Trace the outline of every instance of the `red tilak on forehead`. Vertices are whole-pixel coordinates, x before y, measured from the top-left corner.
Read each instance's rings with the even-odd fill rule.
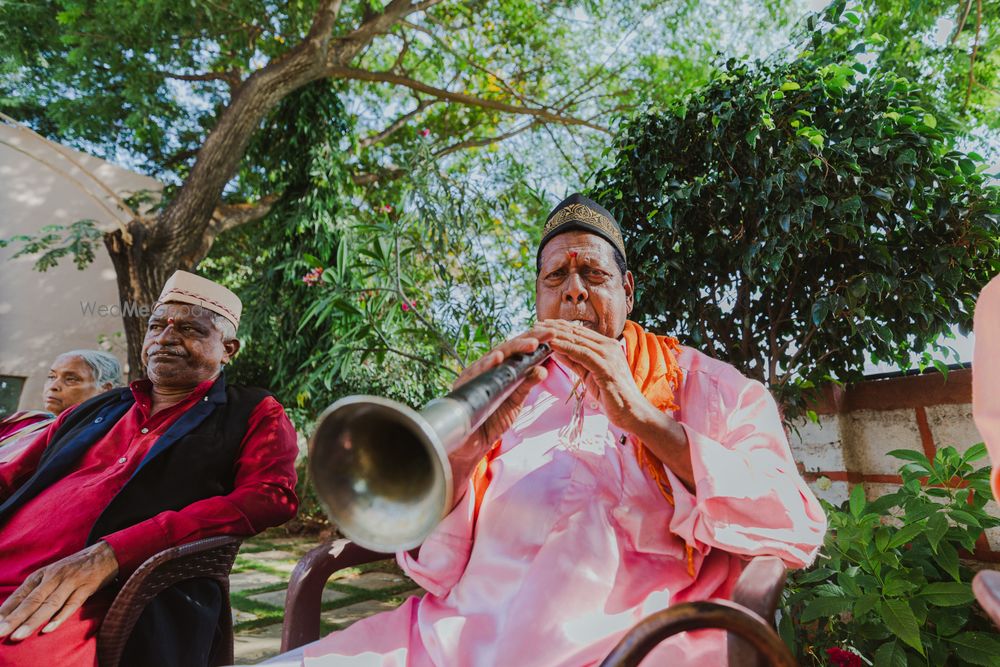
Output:
[[[578,257],[578,252],[576,251],[569,251],[568,254],[571,259],[576,259],[577,255]]]
[[[172,317],[168,317],[167,320],[167,324],[170,325],[174,325],[175,323],[175,319]]]

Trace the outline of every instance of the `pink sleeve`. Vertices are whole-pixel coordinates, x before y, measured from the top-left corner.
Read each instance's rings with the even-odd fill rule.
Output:
[[[978,299],[974,313],[973,392],[973,414],[975,423],[988,449],[993,468],[991,480],[994,496],[1000,500],[1000,276],[996,276],[982,291]]]
[[[680,420],[689,440],[695,483],[695,494],[691,494],[668,469],[675,492],[675,513],[670,525],[672,531],[703,552],[710,547],[748,556],[771,555],[780,557],[791,567],[807,566],[814,558],[826,531],[826,514],[799,473],[791,454],[775,402],[763,384],[747,379],[728,366],[728,372],[717,374],[693,373],[686,380],[682,406],[693,399],[702,408],[685,411]]]
[[[297,509],[295,460],[298,450],[296,434],[282,407],[275,399],[268,397],[257,406],[250,416],[241,454],[235,465],[235,479],[233,491],[226,495],[206,498],[177,511],[163,512],[147,520],[104,537],[115,553],[121,573],[128,574],[149,557],[166,548],[213,536],[224,535],[249,536],[293,518]]]
[[[442,521],[421,545],[416,558],[408,552],[397,553],[397,563],[420,587],[437,596],[444,596],[458,581],[464,572],[470,556],[472,547],[474,523],[474,493],[467,492],[469,488],[452,511]]]

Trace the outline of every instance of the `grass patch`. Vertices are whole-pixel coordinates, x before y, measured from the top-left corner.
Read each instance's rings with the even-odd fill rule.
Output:
[[[234,572],[244,572],[248,570],[252,570],[281,577],[286,580],[290,577],[290,572],[286,572],[267,563],[237,556],[233,569]],[[278,561],[291,563],[294,561]]]

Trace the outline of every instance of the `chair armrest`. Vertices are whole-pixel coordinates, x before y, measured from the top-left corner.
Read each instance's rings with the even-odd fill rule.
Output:
[[[785,583],[787,570],[781,559],[773,556],[759,556],[753,558],[745,567],[738,580],[732,595],[732,601],[752,611],[773,627],[776,611]],[[729,667],[757,667],[761,664],[758,658],[759,654],[747,641],[734,633],[727,636]]]
[[[166,549],[147,559],[127,580],[117,594],[102,622],[98,635],[98,662],[101,667],[116,667],[132,631],[147,603],[166,588],[185,580],[197,578],[211,578],[220,584],[224,595],[224,607],[228,610],[229,575],[242,541],[239,537],[219,536],[205,539]],[[230,615],[228,626],[228,655],[222,657],[232,663],[232,624]]]
[[[972,589],[978,602],[996,626],[1000,629],[1000,572],[989,570],[983,570],[976,574],[972,582]]]
[[[777,667],[796,667],[795,660],[782,640],[768,622],[752,611],[734,602],[726,600],[679,603],[645,618],[631,629],[602,663],[599,667],[637,667],[651,650],[664,639],[681,632],[712,628],[724,629],[743,638],[765,657],[765,664]]]
[[[281,653],[287,652],[319,638],[322,595],[326,583],[334,572],[346,568],[390,558],[392,554],[374,552],[350,542],[331,540],[309,551],[296,565],[291,575],[287,592],[282,632]],[[334,553],[342,544],[344,549]]]

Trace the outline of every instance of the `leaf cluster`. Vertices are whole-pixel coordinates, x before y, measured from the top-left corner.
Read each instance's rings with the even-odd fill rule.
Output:
[[[415,169],[389,200],[368,210],[358,209],[334,258],[310,257],[315,266],[324,267],[321,282],[311,290],[312,301],[302,313],[299,330],[317,332],[318,347],[305,366],[311,370],[302,379],[320,388],[361,369],[374,368],[391,381],[381,392],[417,406],[447,389],[461,370],[508,336],[511,326],[526,319],[532,236],[538,211],[522,204],[531,197],[513,164],[493,173],[506,175],[490,184],[490,192],[433,169]]]
[[[51,224],[43,226],[36,235],[16,235],[6,239],[0,239],[0,249],[14,243],[21,245],[9,259],[14,259],[24,256],[38,255],[34,264],[34,269],[43,272],[53,267],[65,256],[71,256],[78,270],[84,270],[95,258],[95,247],[102,243],[103,233],[98,229],[94,220],[85,219],[66,225]]]
[[[908,79],[925,81],[927,94],[937,108],[944,109],[968,127],[984,126],[996,130],[1000,125],[1000,116],[996,113],[1000,100],[1000,0],[920,0],[861,0],[849,3],[844,0],[836,0],[815,18],[809,31],[817,27],[817,21],[824,21],[829,28],[821,40],[805,35],[818,54],[830,58],[853,51],[864,51],[873,66],[880,70],[891,71]]]
[[[1000,665],[1000,636],[975,605],[971,585],[972,572],[960,558],[972,551],[985,529],[1000,526],[1000,521],[983,509],[991,495],[988,467],[975,469],[973,463],[987,455],[981,443],[960,454],[953,446],[940,449],[932,460],[913,450],[896,450],[889,454],[906,461],[900,470],[904,482],[898,491],[867,502],[863,485],[855,485],[848,501],[838,508],[824,503],[830,529],[816,566],[793,574],[782,603],[779,630],[802,664],[826,664],[825,649],[832,647],[849,647],[876,665],[891,667],[911,665]]]
[[[730,61],[711,83],[695,92],[686,102],[638,116],[627,124],[595,179],[592,194],[621,220],[638,291],[636,314],[646,325],[678,334],[683,341],[740,367],[746,374],[769,383],[787,403],[795,403],[803,388],[833,378],[846,381],[860,377],[867,356],[909,367],[911,355],[933,349],[954,325],[969,329],[975,294],[1000,267],[1000,190],[984,175],[980,155],[957,151],[954,119],[930,106],[920,86],[895,74],[868,68],[850,56],[826,65],[807,54],[783,64]]]

